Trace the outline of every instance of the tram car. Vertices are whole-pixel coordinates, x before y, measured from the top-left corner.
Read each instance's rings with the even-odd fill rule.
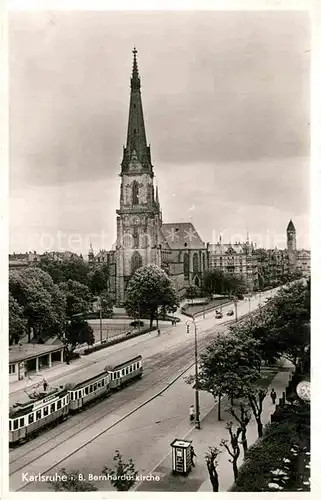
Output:
[[[30,400],[24,403],[17,403],[12,406],[9,411],[9,444],[19,443],[23,440],[28,438],[50,424],[56,421],[61,421],[66,418],[69,412],[69,395],[67,389],[63,387],[58,387],[43,393],[39,393],[33,396],[29,396]]]
[[[108,366],[105,368],[110,374],[111,378],[110,385],[112,390],[119,389],[128,384],[132,380],[142,376],[143,370],[142,356],[140,354],[139,356],[120,364],[113,366]]]
[[[43,428],[55,422],[58,423],[68,417],[68,415],[79,411],[86,406],[89,402],[101,397],[108,396],[112,391],[120,389],[135,379],[141,377],[143,373],[143,367],[142,356],[140,355],[118,365],[106,366],[103,372],[81,382],[69,383],[58,388],[52,388],[51,390],[33,395],[29,395],[29,401],[24,403],[17,403],[12,406],[9,411],[9,444],[20,444],[21,441],[35,434]]]
[[[111,374],[105,371],[95,376],[83,381],[76,384],[68,384],[67,387],[69,393],[70,401],[69,405],[70,407],[70,413],[74,412],[79,411],[87,404],[91,401],[95,399],[100,397],[107,396],[111,392],[110,383]]]

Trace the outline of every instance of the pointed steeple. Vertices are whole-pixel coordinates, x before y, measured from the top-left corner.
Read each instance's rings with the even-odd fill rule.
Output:
[[[293,223],[291,218],[287,227],[287,232],[296,232],[294,224]]]
[[[122,162],[122,172],[129,170],[129,165],[132,160],[138,161],[142,166],[150,172],[152,172],[152,168],[150,154],[150,149],[147,144],[145,128],[141,95],[141,85],[138,68],[137,57],[137,51],[134,47],[133,54],[133,62],[132,73],[130,82],[131,88],[128,125],[126,146],[124,149],[124,154]]]
[[[140,79],[138,69],[137,59],[136,54],[137,56],[137,51],[136,47],[134,47],[133,52],[134,56],[133,63],[132,75],[131,82],[131,89],[134,90],[139,91],[140,89]]]

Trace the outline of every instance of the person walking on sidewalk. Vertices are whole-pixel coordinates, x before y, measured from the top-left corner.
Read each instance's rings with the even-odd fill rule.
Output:
[[[160,336],[160,329],[158,329],[157,332],[158,332],[158,336]]]
[[[189,409],[190,421],[193,422],[195,418],[195,412],[194,405],[191,405]]]
[[[43,380],[43,388],[44,392],[46,392],[48,387],[48,384],[46,380],[44,378]]]
[[[193,467],[195,467],[194,458],[194,457],[198,457],[197,456],[194,449],[193,445],[191,445],[191,462]]]
[[[270,396],[271,396],[272,403],[275,404],[277,395],[273,387],[271,390]]]

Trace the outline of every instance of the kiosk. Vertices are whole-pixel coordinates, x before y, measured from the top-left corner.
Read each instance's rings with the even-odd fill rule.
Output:
[[[191,445],[192,441],[188,440],[179,439],[175,439],[171,444],[172,450],[172,470],[173,474],[181,474],[185,475],[189,473],[192,467],[191,452]]]

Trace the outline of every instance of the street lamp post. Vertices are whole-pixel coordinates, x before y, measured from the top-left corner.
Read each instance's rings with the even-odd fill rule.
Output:
[[[195,367],[195,427],[196,429],[200,429],[200,414],[199,393],[199,389],[198,368],[198,356],[197,335],[197,326],[194,317],[193,318],[192,322],[194,326],[194,345]],[[187,334],[189,331],[189,326],[190,322],[189,321],[185,324],[187,324]]]
[[[237,298],[234,299],[235,313],[235,321],[236,323],[238,319],[237,314]]]

